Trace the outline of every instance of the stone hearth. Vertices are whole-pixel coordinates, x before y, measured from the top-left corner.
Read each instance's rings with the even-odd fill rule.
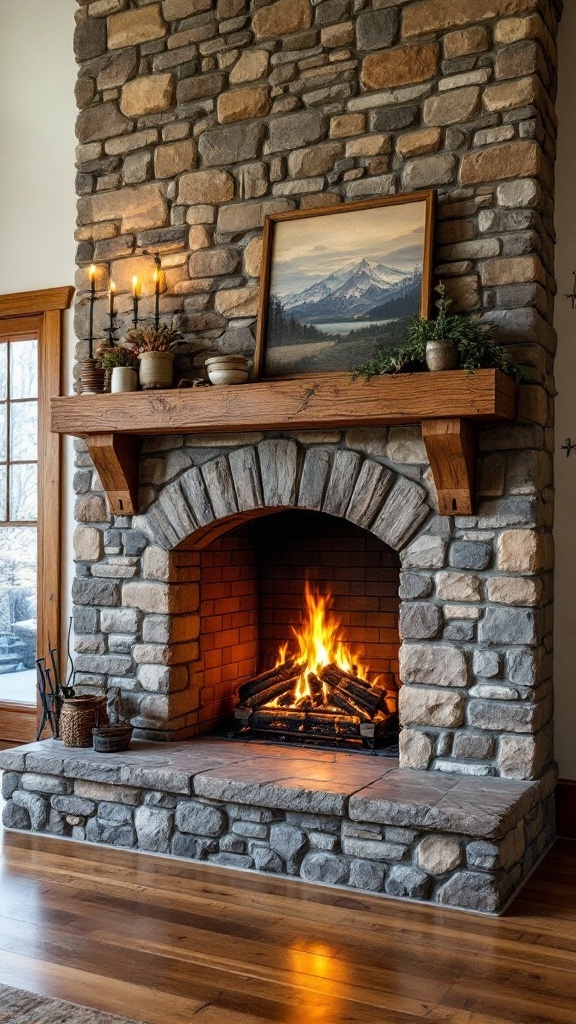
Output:
[[[534,783],[403,770],[387,758],[314,750],[288,750],[271,745],[200,738],[191,742],[166,745],[136,741],[129,752],[113,755],[64,748],[59,741],[45,741],[0,754],[6,805],[4,819],[8,828],[28,828],[53,835],[204,861],[222,866],[266,872],[487,913],[500,913],[551,842],[549,813],[555,779],[553,771]]]

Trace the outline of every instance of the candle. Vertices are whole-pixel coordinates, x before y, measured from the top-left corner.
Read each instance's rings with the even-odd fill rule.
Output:
[[[111,279],[109,286],[109,314],[111,317],[115,315],[114,302],[116,287],[115,282]]]
[[[92,263],[88,272],[90,283],[89,317],[89,358],[93,359],[93,332],[94,312],[95,288],[96,266]]]
[[[154,272],[153,278],[155,286],[155,326],[158,330],[160,315],[159,311],[160,295],[160,270],[158,266]]]
[[[137,275],[132,276],[133,315],[133,325],[136,329],[138,322],[138,303],[140,292],[140,284]]]

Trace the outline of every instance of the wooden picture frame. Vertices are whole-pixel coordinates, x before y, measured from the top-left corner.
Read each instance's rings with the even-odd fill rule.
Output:
[[[266,215],[264,226],[262,268],[253,378],[280,379],[346,371],[369,358],[378,344],[403,342],[406,330],[399,322],[412,315],[431,315],[433,240],[436,206],[436,191],[428,190],[321,208]]]

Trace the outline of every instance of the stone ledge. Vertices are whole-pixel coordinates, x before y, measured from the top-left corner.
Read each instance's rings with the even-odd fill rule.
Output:
[[[531,783],[494,778],[461,776],[398,768],[396,760],[343,752],[289,748],[255,742],[247,743],[208,738],[167,745],[148,741],[133,741],[130,751],[117,754],[99,754],[92,750],[65,748],[60,741],[47,740],[0,752],[0,769],[129,786],[290,811],[348,816],[353,820],[498,838],[503,836],[553,791],[554,777]]]

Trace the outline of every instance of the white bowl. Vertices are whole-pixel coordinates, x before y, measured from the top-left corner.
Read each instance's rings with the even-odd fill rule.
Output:
[[[241,384],[247,381],[249,374],[248,369],[241,369],[237,367],[222,368],[220,367],[208,367],[207,370],[210,382],[214,385],[220,385]]]
[[[223,367],[222,366],[241,368],[244,369],[248,369],[248,361],[246,357],[238,355],[219,355],[221,356],[210,357],[205,360],[206,367],[215,366]]]

